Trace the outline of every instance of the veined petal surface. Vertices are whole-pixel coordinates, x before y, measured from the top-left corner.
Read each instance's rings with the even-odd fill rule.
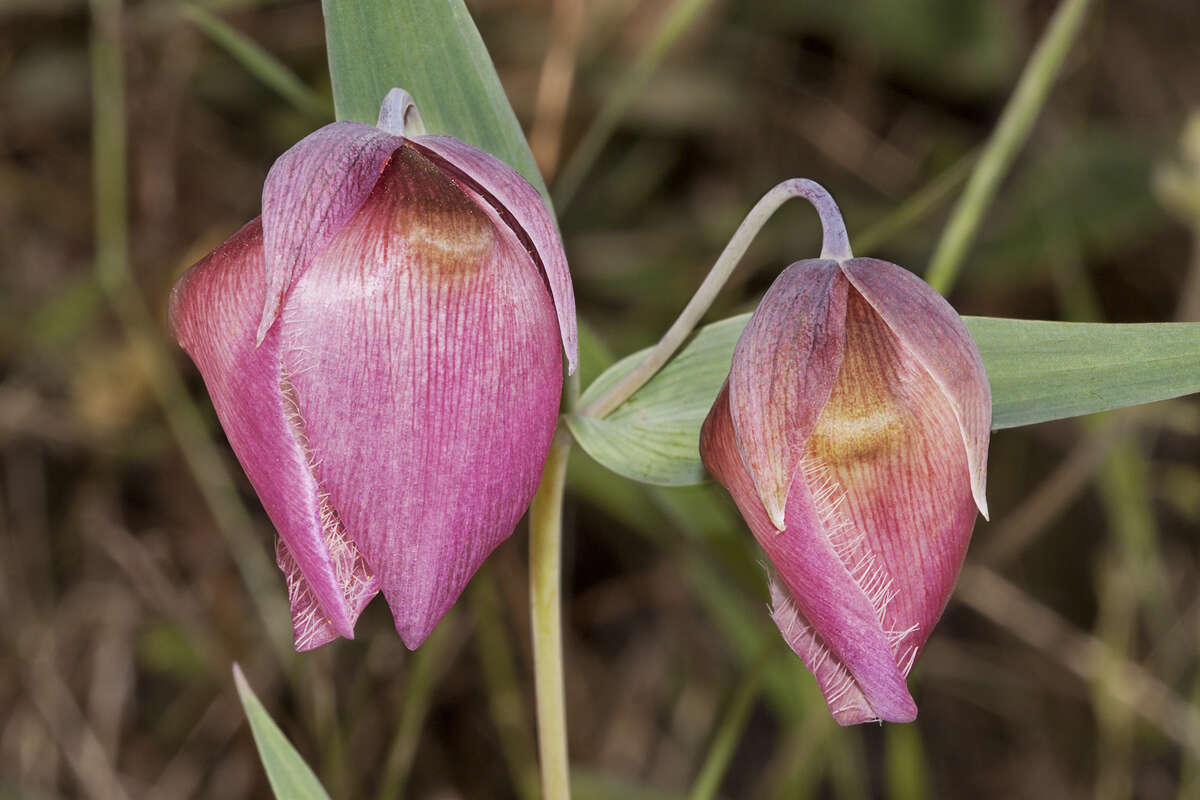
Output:
[[[256,337],[261,341],[276,318],[293,283],[342,226],[356,211],[374,187],[385,164],[403,140],[372,126],[354,122],[337,122],[325,126],[307,136],[279,157],[270,169],[263,187],[262,216],[265,244],[267,290]]]
[[[837,372],[824,394],[789,393],[773,383],[789,373],[773,366],[770,337],[785,351],[808,335],[805,312],[813,302],[765,304],[754,315],[775,314],[774,327],[759,327],[760,347],[735,351],[733,369],[702,429],[700,451],[707,467],[729,491],[774,568],[771,584],[773,617],[787,642],[814,674],[838,723],[851,724],[872,720],[911,721],[917,710],[903,682],[947,603],[967,548],[976,513],[968,455],[954,402],[932,373],[861,293],[844,280]],[[749,370],[757,363],[765,390],[756,402],[811,404],[809,408],[742,410],[744,417],[765,426],[796,425],[798,429],[765,431],[799,449],[786,490],[784,526],[771,518],[745,454],[753,451],[738,425],[731,389],[739,365]],[[803,386],[804,371],[792,371],[791,380]]]
[[[889,587],[881,596],[881,623],[892,633],[899,666],[906,675],[945,607],[964,559],[976,514],[967,459],[953,407],[937,382],[908,352],[889,326],[856,290],[849,292],[846,320],[846,345],[839,377],[805,448],[805,463],[819,471],[836,514],[847,530],[856,532],[865,548],[862,558],[870,561],[871,581]]]
[[[778,575],[773,581],[773,615],[785,638],[815,675],[835,717],[843,725],[878,719],[906,722],[916,718],[916,709],[896,660],[893,643],[881,620],[880,609],[885,598],[862,551],[861,534],[845,527],[823,479],[813,480],[810,470],[800,467],[788,497],[785,529],[779,530],[769,518],[740,456],[730,415],[728,383],[722,389],[701,431],[701,452],[710,471],[727,488]]]
[[[313,470],[387,596],[400,636],[411,649],[419,645],[455,600],[485,557],[512,532],[534,494],[556,422],[562,377],[558,324],[547,284],[510,228],[499,226],[437,166],[411,146],[398,148],[370,196],[298,279],[282,310],[283,360],[291,376],[311,450],[321,455]]]
[[[848,285],[834,260],[806,260],[789,266],[770,288],[741,335],[734,351],[728,383],[730,409],[738,450],[770,520],[777,529],[784,529],[788,494],[804,445],[832,388],[840,365],[846,297]]]
[[[281,370],[280,335],[275,327],[258,346],[255,332],[262,312],[266,284],[261,221],[256,218],[187,272],[172,289],[169,314],[174,334],[199,369],[228,440],[279,534],[292,573],[288,574],[289,590],[304,598],[295,625],[297,649],[314,640],[343,636],[353,639],[353,626],[360,610],[377,590],[370,576],[363,574],[352,552],[335,562],[330,555],[331,544],[341,546],[335,521],[322,516],[321,490],[310,468],[309,457],[287,396],[286,379]],[[357,567],[364,580],[354,583],[348,578]]]
[[[951,404],[967,455],[974,499],[981,514],[988,518],[985,490],[991,419],[991,394],[986,372],[977,347],[958,314],[941,295],[914,274],[894,264],[876,259],[860,258],[844,262],[843,270],[849,280],[889,327],[901,344],[907,358],[915,358],[930,374]]]
[[[452,137],[428,135],[413,140],[418,148],[427,148],[462,173],[452,177],[466,184],[462,188],[478,194],[494,208],[516,232],[519,239],[528,237],[526,244],[543,272],[553,298],[563,346],[568,362],[568,372],[573,374],[578,360],[577,327],[572,283],[564,250],[553,219],[536,189],[508,164],[489,154]]]

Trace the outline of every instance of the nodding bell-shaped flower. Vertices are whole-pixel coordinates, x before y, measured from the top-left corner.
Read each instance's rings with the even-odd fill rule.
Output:
[[[264,185],[261,214],[183,275],[172,291],[169,316],[174,333],[200,371],[228,439],[278,532],[276,561],[286,576],[297,650],[309,650],[340,636],[351,638],[358,615],[376,593],[383,592],[405,645],[413,649],[423,642],[491,550],[510,535],[534,495],[555,427],[562,388],[562,346],[573,371],[577,353],[574,302],[565,256],[553,221],[536,190],[505,163],[452,137],[427,135],[408,93],[394,89],[383,102],[378,127],[345,121],[324,126],[295,145],[274,163]]]
[[[763,298],[736,345],[729,374],[702,428],[700,451],[706,467],[730,493],[771,563],[772,616],[787,642],[814,675],[836,721],[844,725],[876,720],[911,722],[918,712],[905,679],[947,602],[960,569],[978,510],[986,516],[984,488],[991,413],[990,390],[980,354],[957,313],[932,288],[902,267],[872,258],[852,258],[839,211],[825,190],[810,181],[798,181],[823,218],[825,241],[821,258],[794,263],[783,272]]]

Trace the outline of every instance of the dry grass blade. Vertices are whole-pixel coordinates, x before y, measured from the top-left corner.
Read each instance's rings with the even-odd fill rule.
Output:
[[[970,607],[1021,640],[1045,653],[1084,681],[1103,685],[1115,699],[1195,756],[1200,758],[1200,712],[1155,676],[1137,664],[1118,657],[1100,640],[1076,628],[1051,609],[1033,599],[1018,587],[988,568],[969,564],[963,569],[956,596]]]
[[[579,41],[584,15],[583,0],[554,0],[551,40],[542,64],[529,140],[531,150],[545,179],[552,180],[558,166],[568,108],[577,64]]]
[[[252,534],[254,527],[224,461],[212,443],[201,416],[164,349],[161,336],[131,275],[128,239],[124,75],[120,37],[122,10],[119,0],[92,0],[92,64],[94,107],[94,188],[96,209],[96,274],[127,336],[138,355],[168,423],[217,524],[230,547],[261,618],[266,635],[285,664],[291,647],[287,631],[276,623],[288,617],[263,549]]]

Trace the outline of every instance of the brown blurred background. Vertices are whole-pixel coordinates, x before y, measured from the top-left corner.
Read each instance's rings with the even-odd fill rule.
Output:
[[[335,797],[534,798],[535,791],[523,524],[417,655],[405,651],[380,600],[360,620],[357,640],[292,654],[282,578],[271,562],[273,532],[223,440],[197,375],[164,328],[167,289],[182,270],[258,212],[261,183],[274,157],[328,118],[329,91],[319,2],[221,2],[204,8],[286,64],[302,81],[285,98],[234,54],[206,17],[170,2],[84,3],[77,0],[1,0],[0,18],[0,798],[270,798],[229,674],[235,661]],[[761,558],[725,495],[711,487],[671,491],[628,484],[576,454],[566,515],[565,615],[571,745],[580,798],[684,798],[719,729],[734,735],[723,798],[1200,798],[1200,530],[1200,404],[1192,398],[1119,413],[998,433],[992,443],[989,524],[980,522],[959,590],[915,671],[918,724],[840,730],[768,619]],[[680,309],[750,205],[776,181],[799,175],[821,181],[840,201],[856,249],[922,271],[978,147],[991,130],[1055,4],[1041,0],[680,0],[470,0],[469,5],[556,197],[587,338],[584,385],[613,357],[652,343]],[[989,213],[951,298],[964,314],[1138,322],[1200,317],[1200,124],[1181,145],[1189,114],[1200,110],[1200,7],[1192,0],[1096,3],[1038,124]],[[710,316],[745,311],[783,266],[820,249],[815,215],[797,203],[768,226]]]

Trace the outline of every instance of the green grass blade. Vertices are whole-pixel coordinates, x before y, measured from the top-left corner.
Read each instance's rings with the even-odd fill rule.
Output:
[[[383,768],[378,791],[376,796],[381,799],[404,797],[406,785],[414,763],[418,747],[440,679],[447,673],[447,664],[457,647],[455,641],[458,616],[451,610],[431,634],[423,646],[413,653],[409,661],[403,704],[397,715],[396,726]]]
[[[700,770],[689,794],[688,800],[715,800],[735,752],[742,739],[754,705],[759,696],[766,663],[765,661],[742,680],[731,697],[723,716],[718,725]]]
[[[982,220],[1015,158],[1026,141],[1084,21],[1091,0],[1062,0],[1029,61],[1014,92],[975,166],[966,188],[955,207],[932,257],[926,276],[927,282],[944,295],[950,290]]]
[[[1072,323],[969,317],[963,319],[980,349],[988,374],[993,396],[993,431],[1166,399],[1200,391],[1200,323],[1124,324]],[[715,323],[700,330],[668,365],[624,404],[603,420],[569,415],[568,426],[586,452],[614,472],[642,482],[663,485],[691,485],[706,480],[698,451],[699,429],[728,372],[734,346],[750,315],[746,314]],[[620,360],[597,379],[581,396],[581,407],[600,395],[645,356],[643,351]]]
[[[429,132],[453,135],[504,160],[520,172],[547,198],[546,188],[484,44],[462,0],[323,0],[328,56],[337,118],[375,124],[382,99],[393,86],[405,89],[415,98]]]
[[[318,120],[326,121],[331,118],[333,110],[326,99],[311,89],[282,62],[256,42],[232,27],[206,9],[190,4],[182,4],[179,8],[180,13],[194,24],[249,72],[290,103],[298,110]]]
[[[241,703],[248,719],[258,752],[274,794],[278,800],[329,800],[329,796],[312,771],[269,715],[247,682],[239,666],[234,664],[233,675]]]

